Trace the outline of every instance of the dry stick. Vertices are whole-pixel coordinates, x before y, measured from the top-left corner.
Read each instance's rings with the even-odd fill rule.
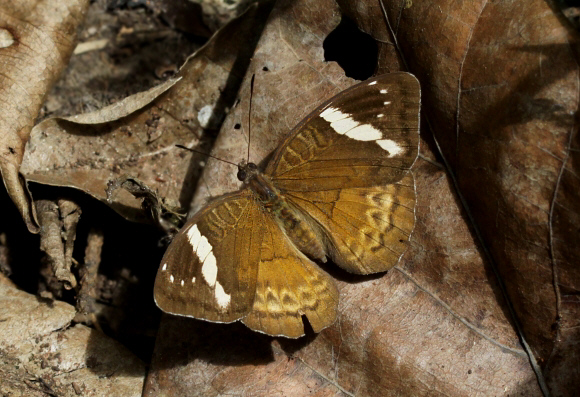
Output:
[[[59,206],[55,201],[47,199],[40,199],[36,201],[37,207],[38,221],[42,227],[40,235],[41,238],[40,245],[41,250],[45,252],[45,256],[47,263],[50,268],[47,280],[50,292],[59,294],[62,288],[69,289],[76,287],[77,282],[70,270],[71,263],[70,258],[67,258],[66,241],[63,241],[63,224]],[[70,248],[67,253],[72,255]],[[73,238],[67,235],[67,238]]]
[[[430,122],[429,118],[425,116],[429,129],[431,132],[439,153],[444,163],[446,170],[452,181],[456,192],[469,219],[477,238],[490,265],[496,277],[498,284],[507,304],[510,315],[515,325],[518,336],[526,352],[533,370],[535,373],[542,392],[545,397],[549,397],[550,394],[541,370],[531,349],[524,337],[521,324],[519,322],[503,281],[500,276],[499,272],[491,254],[488,249],[473,215],[470,210],[467,202],[460,190],[457,179],[450,166],[440,146]],[[402,52],[399,47],[397,39],[391,26],[382,0],[379,0],[380,5],[388,28],[394,42],[396,49],[400,56],[404,66],[407,71],[409,70],[408,66]]]
[[[550,206],[549,217],[549,249],[552,267],[552,283],[556,299],[556,334],[555,338],[559,340],[561,336],[561,325],[562,320],[561,295],[559,287],[559,269],[556,262],[556,254],[554,246],[554,233],[553,229],[554,219],[554,212],[557,202],[557,198],[561,181],[569,159],[571,151],[573,151],[572,145],[577,127],[577,122],[574,121],[567,144],[566,154],[562,162],[562,165],[556,181],[553,195]],[[554,354],[554,348],[546,362],[546,367],[549,365]]]
[[[77,316],[78,320],[92,323],[99,331],[102,331],[95,315],[95,303],[97,295],[97,279],[98,271],[101,261],[101,255],[104,238],[101,230],[91,229],[87,239],[87,246],[85,251],[84,268],[84,273],[80,282],[81,286],[78,296],[77,305]]]
[[[76,232],[78,223],[79,223],[82,212],[81,207],[75,201],[65,198],[59,198],[57,201],[62,222],[62,236],[64,248],[64,257],[66,268],[70,270],[73,265],[73,259],[74,243],[76,239]],[[75,284],[71,287],[76,287],[76,281]]]

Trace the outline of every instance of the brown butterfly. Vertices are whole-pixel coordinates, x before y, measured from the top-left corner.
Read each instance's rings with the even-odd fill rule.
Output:
[[[406,73],[393,73],[376,77],[350,87],[320,106],[295,127],[277,148],[263,173],[254,163],[240,163],[237,177],[244,184],[240,190],[212,201],[187,222],[167,249],[157,274],[154,290],[155,303],[166,313],[225,323],[240,320],[251,329],[269,334],[294,338],[304,335],[303,315],[316,333],[333,324],[336,318],[339,295],[332,278],[317,265],[315,261],[326,262],[327,258],[350,273],[367,274],[385,271],[395,266],[406,249],[414,225],[415,187],[413,175],[409,170],[417,158],[419,142],[420,87],[416,77]]]

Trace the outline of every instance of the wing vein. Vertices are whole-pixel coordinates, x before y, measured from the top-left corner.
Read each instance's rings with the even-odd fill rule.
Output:
[[[375,239],[366,233],[362,233],[380,245],[386,248],[392,252],[398,255],[399,254],[390,247]],[[340,209],[340,208],[335,207],[333,208],[347,215],[343,217],[354,229],[358,228],[350,221],[348,219],[349,216],[347,212]],[[382,231],[369,224],[361,220],[362,223],[365,224],[375,231],[381,232]],[[406,234],[407,233],[396,225],[390,222],[385,222],[401,231]],[[346,231],[344,227],[339,226],[338,223],[334,222],[337,226]],[[316,206],[323,214],[324,212],[320,207]],[[307,201],[300,198],[292,195],[294,197],[300,199],[298,200]],[[355,219],[361,219],[350,216],[350,218]],[[327,229],[322,224],[321,226],[325,229]],[[327,217],[332,220],[328,215]],[[380,219],[379,217],[374,219]],[[385,221],[381,219],[381,221]],[[317,221],[317,223],[321,223]]]
[[[363,160],[359,158],[360,159],[326,159],[310,160],[292,168],[291,168],[284,172],[273,176],[273,180],[284,180],[307,179],[314,179],[312,178],[307,178],[298,176],[293,178],[279,178],[291,171],[297,172],[301,172],[299,169],[311,163],[323,162],[330,161],[334,161],[357,160]],[[371,165],[365,164],[360,165],[346,165],[339,167],[332,167],[333,169],[342,168],[359,168],[363,167],[372,168],[389,168],[405,170],[409,167],[395,166],[380,164]],[[317,178],[322,178],[321,176]]]
[[[411,212],[415,211],[413,207],[409,207],[405,205],[398,203],[393,203],[393,204],[404,208],[411,211]],[[347,203],[360,204],[362,203],[360,201],[348,200],[339,200],[343,203]],[[311,202],[316,203],[325,203],[324,201],[318,200],[311,200]],[[367,205],[367,207],[372,208],[381,209],[381,207]],[[379,200],[384,202],[385,200],[379,199]]]
[[[322,179],[330,177],[331,176],[315,176],[307,177],[297,175],[299,176],[291,177],[281,178],[277,175],[273,180],[289,181],[298,180]],[[398,167],[383,165],[349,165],[348,168],[382,168],[380,167],[386,168],[390,168],[403,170],[407,170],[407,167]],[[332,175],[332,178],[347,177],[352,177],[352,175]],[[340,167],[340,168],[346,168],[348,166]],[[339,168],[339,167],[332,167],[335,169]],[[337,190],[335,188],[330,190]],[[293,169],[295,171],[297,167]],[[282,175],[284,174],[279,174]]]

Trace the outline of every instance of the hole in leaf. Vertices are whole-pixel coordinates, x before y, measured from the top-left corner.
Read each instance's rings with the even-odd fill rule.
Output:
[[[341,21],[337,28],[330,33],[323,43],[326,62],[335,61],[344,69],[346,76],[360,80],[364,80],[372,76],[376,68],[378,57],[378,49],[377,44],[371,36],[361,31],[350,18],[343,16]]]

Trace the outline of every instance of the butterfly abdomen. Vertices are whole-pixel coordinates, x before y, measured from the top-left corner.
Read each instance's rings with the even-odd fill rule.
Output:
[[[320,235],[312,226],[312,222],[307,221],[300,211],[294,208],[281,196],[277,203],[276,208],[273,212],[281,228],[298,249],[310,257],[326,263],[326,257],[325,252]]]

